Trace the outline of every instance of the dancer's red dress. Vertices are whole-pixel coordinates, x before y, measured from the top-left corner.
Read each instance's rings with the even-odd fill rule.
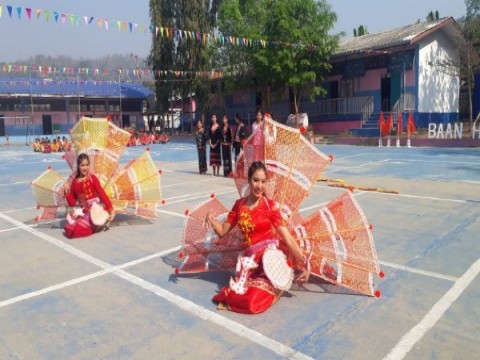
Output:
[[[113,207],[111,202],[102,187],[97,177],[92,174],[90,174],[83,178],[77,178],[72,181],[70,191],[66,196],[67,201],[69,206],[73,207],[78,203],[83,211],[83,216],[77,217],[74,221],[68,222],[65,226],[65,233],[68,238],[75,238],[89,236],[95,231],[95,225],[91,222],[90,215],[90,208],[94,202],[100,202],[104,204],[105,210],[109,212],[113,211]]]
[[[238,223],[240,229],[244,237],[248,247],[239,259],[245,258],[254,255],[254,259],[258,267],[247,272],[247,277],[244,287],[247,290],[243,293],[238,293],[230,287],[225,287],[221,289],[220,293],[214,296],[213,301],[224,304],[231,310],[236,312],[253,314],[260,313],[268,309],[283,292],[275,288],[264,273],[262,263],[262,257],[265,250],[268,246],[278,244],[278,236],[276,228],[284,224],[282,217],[279,210],[274,201],[261,196],[258,204],[255,208],[251,209],[246,206],[246,198],[238,199],[229,214],[226,221],[230,224],[232,228]],[[240,275],[237,270],[237,280],[241,279]]]

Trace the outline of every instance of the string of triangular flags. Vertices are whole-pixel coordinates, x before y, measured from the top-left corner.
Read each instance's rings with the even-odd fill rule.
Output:
[[[111,20],[104,18],[89,16],[84,16],[68,13],[64,13],[54,10],[34,9],[30,7],[23,7],[19,6],[14,8],[12,5],[5,5],[9,18],[12,19],[16,17],[20,20],[25,19],[31,20],[35,17],[39,20],[42,16],[48,23],[52,16],[55,23],[60,23],[64,25],[68,22],[71,26],[90,25],[96,23],[98,27],[109,31],[116,28],[120,32],[128,32],[151,33],[158,37],[168,38],[178,40],[187,40],[203,42],[202,43],[220,46],[232,45],[237,46],[269,48],[285,48],[315,50],[318,46],[294,43],[290,43],[271,41],[267,39],[255,39],[243,37],[224,35],[216,32],[216,34],[198,31],[187,30],[151,24],[149,25],[136,22],[117,20]],[[0,4],[0,18],[2,18],[2,4]]]
[[[219,71],[194,71],[172,70],[138,69],[126,69],[120,68],[116,69],[106,68],[91,68],[85,67],[77,68],[73,67],[51,66],[22,65],[20,64],[2,64],[0,67],[0,75],[24,74],[47,75],[61,75],[70,76],[75,75],[90,76],[112,76],[133,77],[141,79],[153,79],[156,77],[181,78],[205,78],[214,79],[223,77],[223,73]]]
[[[112,80],[76,80],[54,79],[0,79],[0,84],[4,84],[10,87],[19,86],[27,86],[31,85],[44,86],[72,85],[85,85],[120,84],[139,84],[138,80],[123,80],[118,81]],[[169,83],[177,83],[188,82],[192,79],[148,79],[146,80],[142,79],[141,82],[157,82],[166,84]]]

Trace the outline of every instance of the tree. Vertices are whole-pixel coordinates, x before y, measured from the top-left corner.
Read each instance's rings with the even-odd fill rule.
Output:
[[[207,103],[204,98],[208,95],[208,83],[205,79],[195,76],[197,72],[211,69],[211,58],[212,50],[210,45],[189,37],[180,39],[180,33],[175,33],[169,37],[156,36],[154,31],[152,48],[149,58],[149,64],[155,69],[188,71],[190,77],[187,82],[174,82],[172,78],[165,80],[156,75],[157,112],[166,112],[170,108],[169,99],[174,94],[184,97],[188,94],[195,93],[200,106]],[[152,24],[159,26],[192,31],[207,34],[212,32],[215,26],[216,14],[221,0],[150,0],[150,12]]]
[[[429,22],[438,21],[440,18],[439,12],[437,9],[434,13],[434,11],[430,11],[427,15],[426,20]]]
[[[460,64],[461,78],[465,83],[467,87],[469,106],[469,112],[470,124],[473,125],[473,105],[474,73],[475,69],[480,66],[480,59],[479,55],[480,45],[480,0],[465,0],[466,10],[466,15],[463,22],[464,40],[460,42],[460,56],[461,60]]]
[[[360,25],[358,28],[358,31],[355,27],[354,30],[354,37],[357,37],[369,34],[367,27],[367,26]]]
[[[330,67],[329,59],[338,42],[338,37],[329,35],[335,21],[336,17],[325,0],[318,1],[312,0],[243,0],[223,0],[219,10],[219,28],[222,33],[245,38],[256,39],[268,39],[268,44],[263,45],[225,48],[224,58],[230,60],[230,67],[232,75],[238,77],[242,74],[253,74],[255,82],[263,94],[264,107],[269,110],[272,94],[281,94],[287,86],[293,93],[295,112],[298,113],[300,100],[306,95],[312,98],[324,91],[320,85]]]

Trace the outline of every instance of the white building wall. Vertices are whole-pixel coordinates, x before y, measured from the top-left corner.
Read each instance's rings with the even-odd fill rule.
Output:
[[[444,35],[442,31],[437,31],[419,43],[419,66],[418,111],[422,113],[459,113],[459,99],[460,81],[458,71],[450,67],[441,66],[444,64],[458,63],[459,55],[453,43]]]

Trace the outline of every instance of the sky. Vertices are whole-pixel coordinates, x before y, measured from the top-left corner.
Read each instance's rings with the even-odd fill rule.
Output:
[[[151,46],[151,37],[150,33],[131,32],[119,32],[111,22],[117,20],[141,24],[150,24],[149,11],[149,0],[0,0],[2,11],[0,19],[1,48],[0,53],[0,63],[25,60],[32,56],[39,54],[54,56],[65,55],[80,59],[101,57],[110,54],[131,54],[144,58],[149,54]],[[441,17],[452,16],[457,19],[465,14],[464,0],[326,0],[337,14],[337,21],[331,34],[344,31],[347,37],[353,37],[353,28],[362,25],[366,25],[370,33],[379,32],[414,23],[419,19],[424,20],[429,11],[438,10]],[[79,15],[82,21],[79,26],[71,26],[68,19],[64,26],[59,19],[57,24],[53,18],[53,12]],[[110,19],[110,31],[100,29],[96,23],[86,26],[82,16]],[[48,23],[43,14],[37,20],[36,9],[49,10],[52,14]],[[32,19],[28,20],[24,8],[32,8]],[[19,20],[16,11],[17,6],[23,8],[21,20]],[[8,14],[7,5],[11,5],[13,9],[12,18]]]

